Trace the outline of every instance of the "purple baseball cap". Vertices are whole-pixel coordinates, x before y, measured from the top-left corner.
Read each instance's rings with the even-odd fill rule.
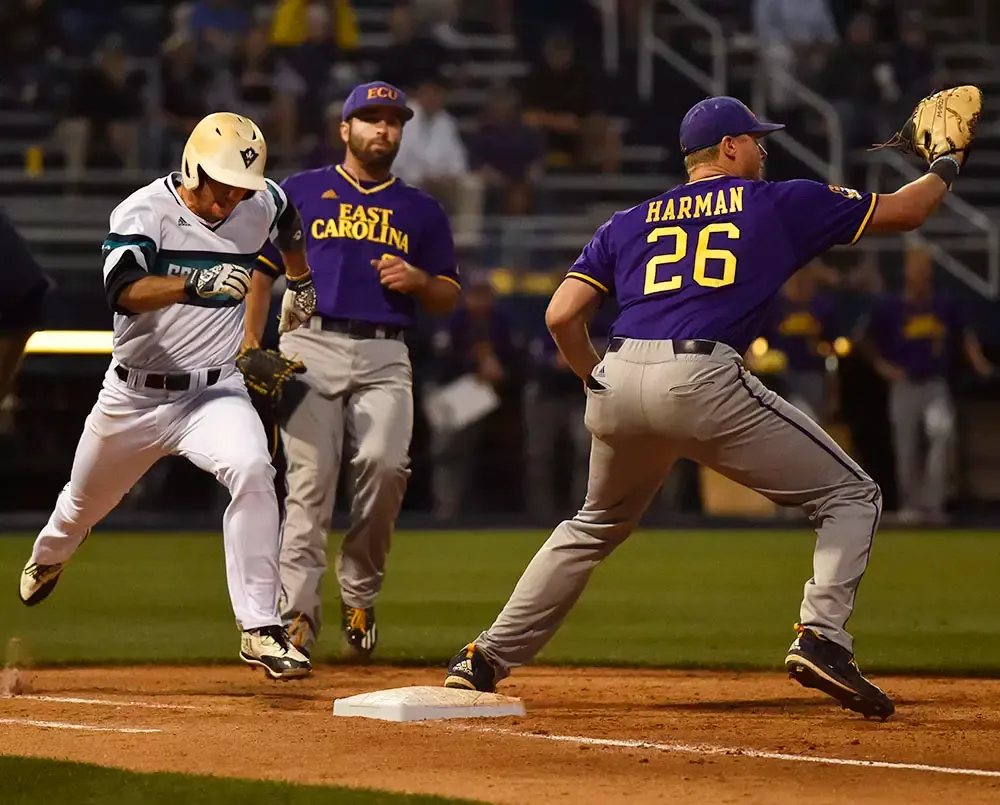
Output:
[[[729,96],[716,96],[700,101],[689,110],[681,123],[679,135],[682,153],[686,155],[718,144],[726,136],[734,137],[745,134],[763,135],[786,128],[781,124],[765,123],[760,121],[747,106],[737,99]]]
[[[346,121],[362,109],[372,107],[392,107],[400,109],[404,121],[408,120],[413,117],[413,111],[407,105],[407,99],[405,93],[396,87],[385,82],[377,81],[356,86],[345,101],[342,113],[342,120]]]

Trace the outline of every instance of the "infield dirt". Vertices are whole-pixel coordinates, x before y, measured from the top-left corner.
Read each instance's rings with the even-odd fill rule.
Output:
[[[527,718],[400,724],[332,717],[333,699],[367,691],[418,684],[441,684],[441,670],[328,666],[303,682],[275,683],[236,665],[205,667],[129,667],[35,670],[25,675],[31,694],[0,699],[0,753],[83,761],[140,771],[176,771],[428,793],[502,803],[811,803],[1000,803],[1000,779],[953,772],[957,770],[1000,770],[1000,680],[888,677],[874,680],[896,698],[898,713],[887,723],[867,721],[778,674],[546,668],[521,669],[500,691],[525,699]],[[949,772],[835,765],[748,756],[742,749],[818,758],[925,764],[953,769]],[[657,743],[661,748],[585,745],[576,737]],[[132,733],[71,729],[66,725],[159,731]],[[728,747],[732,753],[712,753],[710,747]],[[63,727],[33,725],[28,722],[57,723]]]

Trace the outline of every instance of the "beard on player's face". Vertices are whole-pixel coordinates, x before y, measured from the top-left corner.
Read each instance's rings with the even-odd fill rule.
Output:
[[[377,120],[367,121],[352,118],[348,125],[347,148],[360,165],[370,172],[384,172],[390,169],[398,153],[401,134],[401,123],[396,127]]]
[[[390,169],[398,152],[398,144],[393,145],[384,140],[373,138],[366,140],[362,136],[352,132],[348,140],[348,148],[356,160],[367,170],[376,171],[386,171]]]

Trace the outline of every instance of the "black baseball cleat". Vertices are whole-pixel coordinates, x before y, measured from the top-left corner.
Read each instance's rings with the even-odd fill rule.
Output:
[[[287,632],[283,627],[274,625],[245,631],[242,634],[240,658],[249,665],[262,668],[270,678],[277,680],[295,679],[308,676],[312,669],[309,659],[292,644]]]
[[[377,631],[374,608],[362,608],[350,607],[342,602],[342,622],[343,640],[345,648],[349,654],[362,661],[368,661],[377,644]]]
[[[861,673],[851,652],[808,628],[795,624],[798,636],[791,646],[785,660],[785,665],[790,677],[806,688],[818,689],[840,702],[842,707],[869,717],[879,718],[884,721],[894,713],[895,708],[891,699],[879,688],[867,680]]]
[[[448,673],[444,683],[444,687],[472,690],[491,693],[495,691],[495,669],[474,643],[470,643],[461,651],[453,657],[449,664]]]

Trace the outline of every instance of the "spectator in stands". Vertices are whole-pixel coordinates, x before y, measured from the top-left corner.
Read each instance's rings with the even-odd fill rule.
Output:
[[[754,32],[757,39],[762,66],[768,77],[770,105],[776,110],[788,108],[792,103],[783,76],[797,72],[802,77],[801,65],[814,65],[822,59],[822,51],[839,40],[828,0],[754,0],[753,14]]]
[[[157,155],[162,164],[173,164],[195,124],[210,112],[207,101],[213,78],[210,69],[197,61],[197,51],[193,38],[185,33],[176,33],[164,43],[159,67],[160,87],[159,121],[162,127],[161,153]]]
[[[845,143],[848,147],[867,146],[884,139],[883,103],[884,95],[879,79],[883,72],[880,68],[881,60],[874,43],[874,26],[870,17],[864,13],[853,16],[848,27],[846,41],[831,54],[819,83],[820,90],[836,107],[843,127]]]
[[[437,358],[439,383],[444,385],[470,374],[489,384],[503,397],[505,383],[509,382],[514,356],[514,348],[509,322],[497,305],[487,273],[475,273],[466,280],[467,288],[465,296],[446,327],[435,335],[433,348]],[[482,485],[476,482],[476,460],[481,452],[481,445],[490,420],[489,416],[462,429],[432,433],[431,449],[434,462],[432,481],[436,517],[443,520],[451,519],[460,511],[475,510],[477,501],[469,501],[470,497],[480,491]]]
[[[486,188],[485,204],[488,213],[498,213],[506,215],[524,215],[531,211],[534,188],[542,174],[545,159],[544,142],[538,131],[526,125],[520,117],[518,93],[512,88],[506,87],[495,91],[470,142],[470,155],[473,168],[481,178]]]
[[[572,40],[563,32],[556,32],[545,41],[543,62],[533,67],[522,88],[524,106],[523,119],[527,125],[541,132],[546,138],[549,166],[580,169],[600,168],[603,172],[618,172],[621,162],[621,143],[619,133],[600,107],[602,97],[600,76],[575,59]]]
[[[390,11],[389,26],[390,45],[383,50],[378,66],[377,80],[385,81],[410,93],[422,81],[441,81],[450,57],[447,48],[434,38],[425,34],[415,35],[413,15],[408,5],[399,3]]]
[[[908,522],[941,522],[944,518],[944,509],[955,426],[954,406],[949,386],[953,354],[962,351],[973,369],[983,378],[993,373],[992,367],[983,354],[980,344],[954,300],[933,290],[933,263],[928,252],[911,248],[906,254],[904,291],[901,295],[888,297],[873,311],[868,325],[865,345],[877,372],[890,386],[889,414],[892,425],[898,493],[901,504],[900,518]],[[927,443],[926,461],[920,457],[920,442]]]
[[[343,101],[335,101],[327,106],[324,117],[325,130],[311,151],[307,154],[304,167],[308,170],[338,164],[343,161],[346,150],[346,146],[340,133],[342,119]]]
[[[109,144],[114,154],[125,168],[133,170],[139,168],[139,121],[144,113],[142,91],[144,80],[141,74],[129,70],[121,44],[116,38],[108,37],[96,55],[96,64],[81,71],[75,81],[66,118],[61,123],[59,134],[65,150],[66,167],[70,181],[78,180],[86,170],[88,153],[92,143]]]
[[[279,4],[272,21],[271,38],[273,52],[279,56],[294,71],[301,85],[301,94],[298,99],[297,110],[301,131],[313,134],[319,133],[323,126],[323,110],[328,104],[333,68],[339,56],[328,9],[324,6],[315,4],[306,6],[302,0],[290,0]],[[292,24],[299,18],[290,18],[293,10],[301,10],[301,30]]]
[[[187,19],[187,24],[207,59],[222,64],[234,56],[250,25],[250,17],[238,0],[198,0]]]
[[[46,74],[46,63],[50,55],[59,51],[61,42],[53,5],[49,0],[10,0],[0,5],[0,94],[6,95],[26,106],[32,105],[42,92],[41,86]]]
[[[269,162],[281,160],[287,165],[297,158],[298,100],[305,88],[301,79],[275,54],[270,45],[270,34],[267,24],[257,24],[248,29],[230,64],[230,72],[237,111],[245,114],[255,120],[269,136]]]
[[[482,205],[482,183],[469,170],[466,148],[460,136],[457,121],[446,109],[443,86],[435,80],[424,80],[418,87],[410,104],[414,116],[406,124],[399,151],[393,166],[394,173],[405,181],[435,196],[453,218],[456,238],[476,228],[481,224]]]

